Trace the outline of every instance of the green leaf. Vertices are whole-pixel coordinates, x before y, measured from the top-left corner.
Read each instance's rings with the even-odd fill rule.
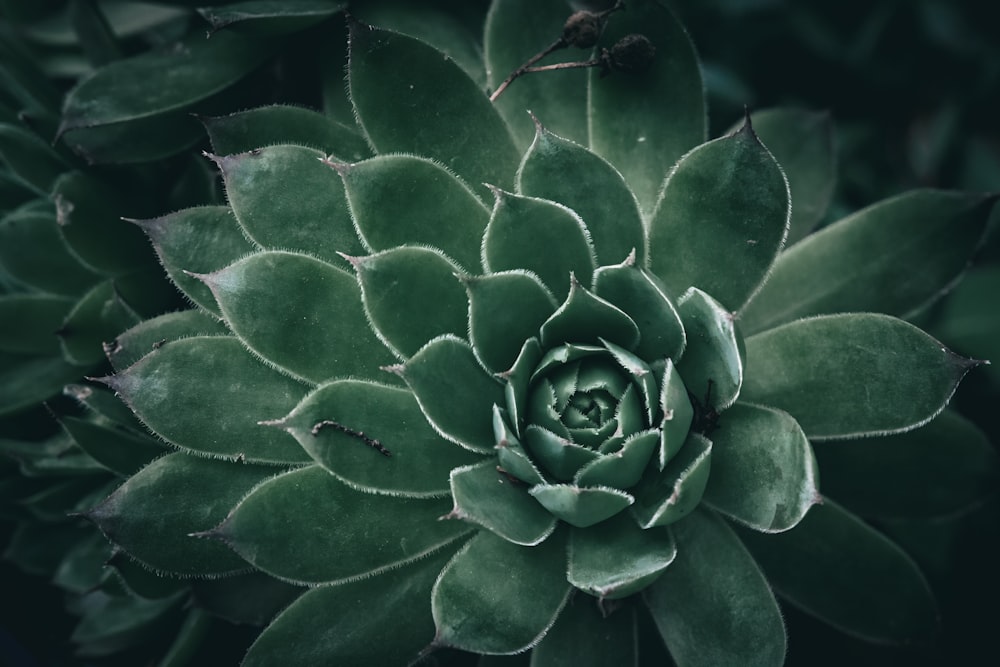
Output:
[[[685,329],[687,344],[684,354],[676,366],[689,392],[699,400],[719,410],[727,409],[739,397],[744,378],[746,356],[742,337],[736,327],[733,315],[707,294],[696,288],[690,288],[678,302],[678,310]]]
[[[62,522],[50,523],[35,521],[21,521],[13,530],[2,557],[27,573],[48,578],[52,577],[58,569],[66,553],[75,545],[93,534],[93,528],[83,522]]]
[[[931,590],[914,562],[896,545],[849,513],[828,500],[813,508],[796,529],[777,535],[760,535],[745,531],[740,532],[741,537],[780,595],[796,606],[847,633],[872,641],[899,643],[921,642],[935,634],[939,626],[938,612]]]
[[[228,333],[225,327],[211,315],[203,311],[195,310],[189,310],[171,313],[148,319],[122,333],[103,348],[114,369],[120,371],[126,369],[147,354],[157,349],[168,342],[190,337],[201,336],[222,335]]]
[[[554,311],[557,304],[549,291],[534,274],[524,271],[514,270],[478,276],[463,277],[463,282],[468,293],[469,311],[469,337],[477,357],[485,367],[497,374],[510,370],[517,359],[525,341],[537,334],[540,327]]]
[[[549,132],[536,120],[536,136],[517,173],[517,190],[519,194],[551,200],[568,206],[584,220],[589,231],[599,266],[617,264],[634,254],[641,266],[646,264],[646,244],[645,231],[637,202],[620,173],[602,158],[580,145]]]
[[[836,181],[836,158],[834,147],[833,125],[828,112],[814,112],[793,108],[772,108],[751,113],[751,119],[754,131],[782,168],[788,180],[791,194],[791,218],[786,247],[794,244],[810,233],[822,219],[831,201]]]
[[[123,551],[115,550],[105,565],[112,575],[114,584],[121,585],[116,593],[123,592],[127,594],[150,600],[172,597],[187,585],[184,579],[171,577],[166,573],[152,571],[148,567],[134,560]]]
[[[80,622],[75,628],[70,638],[73,643],[80,646],[80,655],[100,656],[118,653],[128,648],[152,641],[164,632],[164,627],[175,627],[179,621],[182,596],[153,600],[146,600],[129,596],[115,597],[101,594],[95,599],[91,599]]]
[[[330,18],[344,9],[347,3],[333,0],[249,0],[224,5],[219,7],[203,7],[198,9],[198,13],[212,25],[213,31],[226,28],[243,29],[251,33],[276,34],[295,32]]]
[[[444,334],[463,336],[467,331],[468,300],[460,279],[461,269],[439,251],[429,248],[413,246],[403,246],[366,257],[348,258],[356,271],[365,313],[379,338],[395,355],[403,359],[413,355],[431,339]]]
[[[956,514],[978,505],[994,493],[1000,480],[1000,459],[984,433],[975,425],[952,410],[945,410],[928,424],[908,432],[870,440],[818,443],[814,449],[823,474],[823,493],[861,516],[893,519],[922,519]]]
[[[223,206],[206,206],[181,210],[161,217],[143,221],[135,221],[149,237],[163,265],[171,279],[189,299],[202,308],[217,315],[222,315],[208,286],[190,274],[206,274],[224,267],[249,253],[254,247],[245,237],[231,210]]]
[[[346,271],[307,255],[274,251],[253,254],[217,272],[200,277],[211,290],[229,326],[247,347],[273,367],[303,381],[317,383],[335,377],[357,376],[370,377],[377,373],[378,361],[389,362],[392,358],[368,325],[355,279]]]
[[[79,365],[94,365],[103,360],[104,356],[102,344],[126,329],[139,323],[141,318],[122,300],[112,281],[108,280],[97,285],[87,292],[69,313],[57,332],[62,348],[64,357],[71,363]]]
[[[636,501],[631,511],[641,527],[645,529],[671,524],[692,512],[701,501],[709,476],[712,454],[712,442],[699,433],[691,432],[678,453],[660,470],[653,466],[649,467],[637,486],[632,491]]]
[[[309,590],[278,616],[254,642],[243,661],[244,667],[267,667],[277,663],[304,667],[318,663],[399,665],[411,663],[434,637],[434,625],[428,604],[435,579],[454,551],[447,547],[427,557],[373,577]]]
[[[550,536],[556,526],[556,519],[529,495],[527,486],[517,481],[506,478],[497,470],[496,461],[489,460],[481,464],[454,469],[451,474],[451,489],[455,505],[449,517],[466,520],[480,525],[507,541],[524,546],[536,546]]]
[[[281,579],[298,584],[340,583],[374,576],[420,559],[448,545],[471,529],[458,521],[438,521],[449,509],[448,499],[413,499],[361,493],[349,488],[320,466],[310,466],[275,477],[260,485],[236,506],[222,524],[205,535],[222,541],[256,568]]]
[[[667,359],[680,359],[686,344],[686,337],[680,317],[659,281],[646,270],[636,267],[634,255],[630,255],[622,264],[601,266],[593,275],[593,290],[596,295],[610,302],[623,311],[634,321],[640,331],[640,339],[634,350],[639,357],[649,362]]]
[[[663,527],[646,530],[639,527],[628,513],[621,513],[595,526],[571,531],[568,552],[567,578],[574,586],[602,599],[621,599],[644,588],[658,578],[674,559],[678,551],[669,530]]]
[[[525,445],[532,455],[546,470],[559,480],[571,480],[580,468],[598,459],[601,455],[596,450],[577,444],[570,440],[566,428],[553,418],[549,426],[558,427],[566,434],[561,435],[537,423],[529,423],[524,431]],[[534,413],[529,421],[539,421],[540,416]]]
[[[640,333],[636,324],[628,315],[611,303],[597,296],[582,286],[575,276],[571,276],[569,293],[565,300],[559,307],[541,326],[540,333],[542,346],[550,349],[562,344],[597,345],[606,340],[628,349],[633,349],[639,340]]]
[[[200,34],[193,35],[187,42],[156,52],[149,52],[109,64],[81,82],[65,97],[60,134],[72,129],[124,123],[185,109],[228,87],[255,69],[272,53],[270,43],[222,32],[209,39]],[[130,90],[130,95],[122,95],[121,90]]]
[[[17,354],[59,354],[60,348],[58,339],[55,334],[64,320],[73,304],[72,299],[45,294],[9,294],[0,296],[0,321],[11,323],[18,322],[17,327],[9,326],[0,331],[0,349]]]
[[[529,109],[549,123],[554,132],[582,144],[587,142],[587,73],[579,68],[546,74],[521,76],[493,102],[514,134],[519,149],[526,149],[536,133],[528,113]],[[484,36],[484,47],[488,88],[493,92],[513,72],[560,37],[571,10],[564,2],[538,3],[532,0],[499,0],[492,3],[487,15]],[[584,52],[574,49],[558,50],[545,59],[545,64],[578,60]]]
[[[93,385],[71,384],[65,386],[63,390],[64,395],[72,398],[87,409],[88,417],[95,423],[123,428],[134,433],[146,434],[145,430],[125,404],[116,397],[113,392],[105,388]]]
[[[99,531],[91,531],[90,535],[76,543],[65,555],[58,567],[53,577],[53,583],[59,588],[77,594],[83,594],[98,587],[105,572],[103,567],[111,556],[112,546]]]
[[[564,608],[555,624],[531,652],[531,667],[598,667],[606,665],[615,665],[619,667],[637,667],[639,663],[638,629],[634,608],[620,609],[606,616],[602,612],[599,604],[589,597],[576,595]]]
[[[291,145],[275,145],[233,155],[214,158],[222,173],[229,202],[237,219],[248,237],[260,246],[268,249],[301,251],[336,265],[340,260],[338,253],[359,254],[363,249],[352,224],[343,184],[337,173],[324,162],[324,154],[313,149]]]
[[[61,135],[61,140],[90,165],[142,163],[165,159],[191,148],[202,138],[203,130],[193,115],[185,110],[146,117],[125,122],[72,129]]]
[[[550,512],[558,518],[577,528],[585,528],[605,520],[619,513],[634,502],[634,498],[623,491],[607,487],[580,487],[569,484],[541,484],[530,488],[529,493]]]
[[[197,607],[232,623],[260,626],[264,626],[305,592],[303,588],[285,583],[261,572],[255,571],[211,580],[196,580],[190,583],[193,600]]]
[[[432,594],[432,609],[437,630],[435,644],[481,653],[514,653],[523,651],[536,643],[554,623],[572,590],[565,577],[565,539],[559,533],[536,547],[524,547],[513,544],[487,531],[480,531],[447,565],[436,582]],[[525,600],[531,600],[531,605],[524,605]]]
[[[365,492],[412,497],[447,496],[449,491],[449,475],[452,469],[480,461],[482,457],[445,440],[427,423],[413,394],[405,389],[351,379],[334,381],[313,391],[287,416],[273,423],[288,431],[314,459],[348,485]]]
[[[526,270],[536,274],[558,299],[564,299],[569,293],[570,274],[574,275],[583,284],[589,284],[597,264],[586,225],[575,212],[559,204],[547,200],[524,197],[494,189],[496,199],[491,218],[483,238],[483,266],[487,273],[518,269]]]
[[[270,463],[296,463],[308,461],[309,457],[288,434],[257,424],[262,417],[290,412],[306,392],[305,386],[263,365],[249,354],[235,338],[224,336],[198,336],[171,342],[156,349],[131,366],[115,375],[101,380],[119,394],[147,426],[166,440],[184,449],[208,455]]]
[[[795,420],[785,413],[769,408],[742,403],[737,403],[725,413],[723,423],[712,435],[713,449],[712,468],[703,499],[716,510],[756,530],[767,532],[780,532],[791,528],[801,521],[810,507],[821,500],[817,486],[818,470],[809,442]]]
[[[957,356],[928,335],[908,323],[881,314],[843,314],[816,317],[789,323],[747,339],[747,367],[741,399],[778,408],[792,414],[810,439],[849,438],[905,431],[924,424],[940,412],[967,371],[979,363]]]
[[[815,233],[780,256],[764,288],[747,306],[740,319],[748,331],[761,331],[805,316],[850,311],[881,312],[900,317],[906,316],[938,297],[956,282],[967,267],[970,255],[981,242],[996,198],[992,196],[929,190],[918,190],[875,204]]]
[[[230,509],[253,487],[273,474],[273,468],[235,464],[175,453],[156,460],[127,481],[108,498],[85,514],[115,543],[137,560],[158,571],[193,576],[206,576],[246,569],[246,563],[218,543],[191,536],[193,532],[208,530],[225,518]]]
[[[85,172],[76,171],[63,174],[53,185],[52,198],[56,205],[60,232],[71,250],[85,265],[103,273],[118,275],[154,263],[148,243],[141,231],[121,220],[121,216],[135,214],[136,204],[127,201],[115,187]],[[140,201],[140,207],[149,205]]]
[[[694,416],[694,409],[687,391],[672,362],[668,359],[664,367],[660,400],[660,407],[663,416],[659,428],[661,436],[657,467],[662,471],[666,465],[681,449],[688,435]]]
[[[573,480],[577,486],[603,486],[620,489],[627,489],[635,485],[641,478],[654,452],[658,449],[660,442],[660,433],[654,429],[631,434],[615,452],[604,455],[580,468]]]
[[[644,72],[616,72],[603,78],[595,68],[589,72],[588,119],[590,148],[618,168],[636,196],[643,211],[649,214],[653,209],[667,173],[682,155],[706,139],[707,121],[701,72],[694,48],[684,29],[674,15],[657,0],[638,0],[629,4],[627,10],[611,17],[597,47],[609,48],[627,34],[639,33],[648,37],[656,49],[652,66]]]
[[[39,195],[46,195],[60,174],[67,170],[69,166],[64,159],[40,138],[28,130],[18,126],[6,123],[0,123],[0,159],[18,180]]]
[[[439,249],[469,272],[477,271],[480,260],[482,234],[489,220],[489,211],[468,186],[443,167],[429,159],[408,155],[385,155],[354,164],[332,164],[343,179],[354,222],[361,238],[368,249],[379,251],[407,244],[426,245]]]
[[[475,186],[485,183],[507,188],[511,187],[519,156],[504,122],[472,79],[454,62],[432,47],[412,37],[350,22],[350,55],[348,73],[351,99],[360,122],[371,144],[378,153],[402,152],[421,155],[437,160]]]
[[[751,667],[777,666],[783,665],[786,649],[786,635],[780,611],[766,580],[757,565],[732,531],[721,519],[711,513],[698,511],[672,527],[678,548],[677,558],[661,577],[642,594],[677,667],[736,665]]]
[[[165,453],[165,449],[161,444],[149,437],[121,428],[113,428],[101,425],[92,421],[70,416],[65,416],[60,419],[60,423],[76,444],[105,468],[121,477],[126,478],[136,473],[144,466]]]
[[[693,285],[710,294],[733,312],[743,306],[760,287],[783,244],[789,224],[790,198],[787,181],[778,165],[747,123],[735,134],[708,142],[687,154],[670,174],[650,220],[649,239],[650,269],[664,284],[671,294],[678,295]]]
[[[472,451],[486,454],[493,453],[492,406],[503,404],[503,387],[485,372],[478,363],[470,346],[463,340],[445,335],[431,341],[400,367],[396,368],[413,392],[428,422],[446,438]]]
[[[363,160],[371,155],[370,149],[356,126],[347,126],[328,116],[306,108],[277,104],[237,112],[223,116],[205,117],[200,118],[209,136],[214,153],[218,155],[231,155],[278,144],[294,144],[316,149],[328,155],[333,154],[344,160]]]
[[[54,214],[42,212],[18,211],[5,216],[0,222],[0,259],[4,272],[20,281],[44,291],[69,296],[78,296],[99,280],[99,276],[81,263],[68,247],[61,234]]]

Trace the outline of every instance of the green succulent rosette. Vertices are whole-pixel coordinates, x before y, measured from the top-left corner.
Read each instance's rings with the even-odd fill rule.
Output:
[[[830,190],[807,185],[829,165],[789,150],[788,177],[747,120],[736,132],[707,142],[699,63],[681,26],[658,2],[635,2],[609,20],[598,49],[641,31],[657,49],[652,66],[641,73],[579,71],[526,75],[493,104],[484,93],[559,33],[569,8],[558,2],[539,10],[514,0],[495,3],[487,19],[482,62],[437,31],[379,29],[351,20],[347,84],[356,127],[301,108],[273,106],[205,120],[229,205],[189,208],[141,222],[171,278],[197,308],[222,320],[226,331],[206,334],[174,314],[146,321],[108,346],[115,374],[104,379],[151,430],[177,449],[134,475],[88,515],[118,547],[149,568],[190,578],[229,575],[249,568],[309,589],[276,617],[252,646],[243,664],[410,664],[442,648],[503,655],[531,652],[531,664],[649,664],[666,648],[678,665],[781,664],[786,652],[785,629],[772,587],[791,603],[857,636],[901,643],[934,632],[937,612],[925,580],[908,556],[846,508],[861,504],[849,487],[835,501],[820,494],[816,460],[828,456],[846,469],[865,467],[869,451],[833,449],[849,438],[905,438],[929,448],[928,423],[953,434],[971,427],[950,412],[933,421],[973,363],[900,318],[932,299],[962,270],[985,225],[992,198],[926,191],[875,206],[795,243],[822,215]],[[898,220],[921,222],[917,242],[900,247],[891,232]],[[945,228],[962,233],[964,252],[940,253]],[[924,280],[895,281],[913,257],[925,262]],[[787,139],[787,124],[764,114],[757,125]],[[844,274],[859,254],[872,260],[865,270]]]

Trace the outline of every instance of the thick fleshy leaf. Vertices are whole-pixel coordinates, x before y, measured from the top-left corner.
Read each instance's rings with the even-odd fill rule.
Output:
[[[406,155],[385,155],[353,164],[332,164],[343,179],[353,219],[361,239],[370,250],[379,251],[403,245],[426,245],[437,248],[462,266],[466,272],[476,272],[479,266],[482,236],[490,217],[490,211],[467,186],[439,164],[421,157]]]
[[[481,89],[485,84],[485,75],[482,49],[481,8],[470,8],[469,13],[454,11],[455,7],[422,3],[414,3],[407,0],[379,0],[375,2],[351,3],[351,11],[358,19],[371,25],[408,35],[432,46],[463,69]]]
[[[805,316],[852,311],[881,312],[902,318],[939,296],[956,282],[968,265],[969,257],[982,240],[996,198],[992,196],[929,190],[918,190],[878,203],[817,232],[780,256],[765,286],[740,315],[748,331],[761,331]]]
[[[808,234],[822,219],[831,201],[836,181],[836,158],[834,148],[833,126],[829,112],[813,112],[790,107],[761,110],[750,114],[754,131],[782,168],[788,180],[791,194],[791,220],[786,246],[792,245]]]
[[[448,439],[472,451],[487,454],[493,452],[492,405],[503,405],[503,387],[486,373],[477,362],[471,347],[465,341],[452,336],[442,336],[431,341],[400,367],[396,368],[415,395],[423,413],[434,428]]]
[[[127,406],[107,388],[94,385],[71,384],[65,386],[63,390],[64,395],[72,398],[87,410],[88,417],[96,423],[108,426],[112,425],[136,433],[146,434],[146,430]]]
[[[687,346],[684,355],[676,365],[688,391],[706,406],[710,406],[719,410],[729,407],[739,395],[743,381],[745,358],[743,340],[735,324],[733,314],[725,309],[710,296],[696,288],[691,288],[678,301],[678,310],[686,332]]]
[[[147,600],[126,595],[118,596],[96,594],[90,599],[82,618],[75,628],[70,638],[74,644],[81,646],[80,653],[101,656],[119,653],[127,649],[155,640],[163,631],[163,627],[176,627],[181,620],[183,595],[154,600]]]
[[[309,461],[309,457],[287,433],[257,424],[262,417],[290,412],[306,392],[305,386],[265,366],[247,352],[236,338],[222,336],[186,338],[163,345],[123,371],[101,380],[119,393],[145,424],[165,439],[181,448],[208,455],[263,462],[294,463]]]
[[[620,667],[637,667],[639,658],[638,629],[634,608],[624,608],[606,616],[597,602],[588,596],[575,595],[562,611],[556,623],[531,652],[531,667],[599,667],[609,665]]]
[[[0,159],[21,183],[40,195],[47,195],[58,176],[68,168],[66,161],[40,138],[25,128],[6,123],[0,123]]]
[[[323,162],[324,153],[310,148],[292,145],[275,145],[234,155],[214,157],[224,179],[228,200],[237,219],[249,238],[264,248],[301,251],[335,264],[342,262],[337,253],[356,254],[363,252],[352,223],[343,184],[336,172]]]
[[[438,160],[469,183],[478,186],[485,182],[510,189],[517,166],[519,156],[504,122],[472,79],[454,62],[432,47],[412,37],[374,28],[352,21],[350,25],[350,56],[348,72],[351,99],[365,133],[377,153],[403,152],[421,155]],[[463,118],[463,123],[454,123],[455,118]]]
[[[6,273],[20,281],[45,291],[68,296],[77,296],[99,280],[99,276],[80,262],[68,247],[60,232],[54,212],[32,211],[18,211],[5,216],[0,222],[0,263]]]
[[[637,355],[649,363],[660,360],[681,358],[686,344],[686,337],[679,315],[658,280],[645,270],[635,266],[635,256],[629,256],[623,264],[599,267],[593,277],[593,290],[596,295],[612,303],[627,314],[636,324],[640,333],[640,339],[634,350]]]
[[[222,524],[203,536],[221,540],[256,568],[281,579],[302,584],[343,582],[371,577],[422,558],[452,542],[471,529],[459,521],[438,521],[450,508],[448,499],[413,499],[361,493],[345,485],[320,466],[310,466],[275,477],[260,485],[238,504]]]
[[[371,152],[357,127],[343,125],[329,116],[305,108],[286,105],[270,105],[222,116],[201,118],[212,144],[213,152],[218,155],[230,155],[278,144],[295,144],[317,149],[328,155],[333,154],[344,160],[360,160],[370,156]]]
[[[524,546],[535,546],[547,538],[556,527],[556,519],[528,494],[527,484],[507,478],[498,471],[495,461],[491,460],[481,464],[456,469],[451,472],[451,488],[455,506],[449,517],[467,520],[479,524],[507,541]]]
[[[444,549],[430,556],[376,576],[337,585],[315,588],[304,594],[274,620],[251,646],[242,664],[246,667],[269,667],[278,663],[292,667],[307,667],[319,663],[342,664],[410,664],[431,641],[434,635],[434,625],[429,606],[430,592],[437,576],[452,554],[452,549]]]
[[[940,412],[967,371],[979,363],[958,356],[912,325],[888,316],[876,314],[844,314],[815,317],[790,323],[747,339],[747,367],[741,399],[778,408],[792,414],[810,439],[847,438],[904,431],[924,424]]]
[[[434,337],[446,334],[464,336],[467,332],[468,300],[459,277],[461,270],[439,251],[429,248],[413,246],[402,246],[367,257],[349,258],[356,272],[365,312],[378,337],[393,353],[402,358],[410,357]]]
[[[16,327],[9,324],[0,331],[0,349],[17,354],[59,354],[60,348],[55,332],[59,329],[74,303],[72,299],[45,294],[11,294],[0,296],[0,321],[7,323],[17,323]]]
[[[660,393],[660,407],[663,417],[659,428],[661,436],[658,463],[659,469],[663,470],[666,465],[680,450],[687,438],[694,416],[694,409],[687,391],[672,362],[668,359],[664,367],[662,385]]]
[[[203,131],[195,117],[187,110],[147,116],[127,121],[71,129],[61,134],[61,140],[90,165],[146,163],[171,157],[193,147],[203,137]],[[220,101],[225,93],[220,93],[216,100]]]
[[[526,447],[534,459],[558,480],[571,480],[580,468],[598,459],[600,455],[596,450],[575,443],[567,437],[554,432],[536,423],[529,423],[525,429],[524,441]],[[559,426],[558,422],[550,425]]]
[[[132,477],[106,500],[86,513],[112,541],[145,565],[161,572],[204,576],[246,569],[246,564],[220,544],[190,536],[194,532],[208,530],[223,519],[236,502],[258,483],[274,474],[273,468],[259,466],[241,465],[175,453],[157,460]]]
[[[405,389],[351,379],[334,381],[311,392],[288,416],[273,423],[289,432],[314,459],[348,485],[363,491],[399,496],[426,497],[449,495],[449,473],[455,468],[478,462],[482,457],[445,440],[427,423],[413,394]]]
[[[197,10],[211,25],[214,31],[225,28],[244,29],[250,32],[267,34],[293,32],[330,18],[345,8],[347,3],[334,0],[246,0],[217,7],[202,7]]]
[[[86,265],[98,271],[118,275],[144,266],[152,262],[149,245],[140,230],[122,220],[120,216],[142,214],[149,203],[128,201],[120,190],[90,173],[77,171],[64,173],[54,184],[51,195],[56,205],[60,232],[72,252]]]
[[[574,484],[581,486],[603,486],[626,490],[638,482],[654,453],[660,445],[660,434],[655,429],[634,433],[628,437],[617,451],[603,456],[582,467],[574,478]]]
[[[545,479],[533,462],[509,425],[505,414],[498,406],[494,406],[494,419],[493,423],[496,442],[497,457],[500,464],[499,470],[531,485],[545,483]]]
[[[487,368],[497,374],[511,369],[518,357],[525,341],[536,335],[540,327],[554,311],[557,305],[553,296],[535,275],[524,271],[508,271],[482,276],[472,276],[462,279],[468,293],[469,309],[469,337],[477,356]]]
[[[646,237],[640,212],[635,197],[618,171],[602,158],[580,145],[549,132],[536,120],[537,127],[535,139],[523,159],[517,175],[517,186],[519,194],[556,201],[574,210],[585,222],[589,231],[599,266],[621,263],[634,252],[640,267],[646,263]]]
[[[634,498],[626,492],[607,487],[579,487],[568,484],[544,484],[531,487],[529,493],[550,512],[560,519],[575,527],[584,528],[603,521],[619,513],[634,502]]]
[[[650,270],[662,280],[671,294],[679,295],[692,285],[710,294],[730,310],[736,311],[758,290],[783,244],[789,224],[790,204],[788,185],[781,169],[748,124],[735,134],[708,142],[687,154],[670,174],[651,219],[649,235]]]
[[[643,529],[671,524],[693,511],[701,500],[708,480],[711,467],[712,442],[700,434],[691,431],[679,452],[670,460],[662,471],[653,466],[649,468],[637,487],[632,490],[635,500],[632,512]]]
[[[760,667],[783,665],[786,648],[786,635],[780,611],[765,577],[732,530],[718,517],[711,513],[698,511],[672,527],[678,548],[677,557],[663,575],[643,592],[646,602],[669,650],[678,667],[733,665]]]
[[[65,99],[60,134],[72,129],[125,123],[184,109],[221,91],[252,71],[271,54],[272,48],[269,42],[241,37],[230,33],[221,33],[207,40],[198,33],[183,44],[114,62],[102,68],[76,86]],[[121,96],[121,89],[129,89],[134,94]]]
[[[7,353],[0,353],[0,416],[12,414],[35,405],[59,393],[66,383],[77,381],[86,368],[71,364],[60,357],[11,355]]]
[[[589,72],[588,120],[590,148],[605,158],[621,171],[645,213],[651,212],[669,170],[681,156],[706,139],[707,123],[702,76],[694,48],[682,25],[659,0],[640,0],[628,3],[628,9],[612,17],[598,45],[610,49],[617,41],[634,32],[649,37],[656,51],[651,67],[644,72],[615,72],[603,78],[595,68]]]
[[[105,426],[95,422],[71,416],[65,416],[60,419],[61,425],[79,446],[103,466],[122,477],[130,477],[151,461],[166,452],[164,446],[150,437],[121,428]]]
[[[1000,480],[1000,459],[984,433],[975,425],[952,410],[945,410],[929,423],[915,430],[876,439],[816,444],[814,449],[823,474],[823,492],[851,511],[866,517],[914,519],[952,515],[977,505],[994,493]]]
[[[545,322],[540,329],[541,341],[544,348],[552,348],[562,344],[600,344],[604,341],[609,341],[628,349],[633,348],[639,340],[639,330],[637,325],[628,315],[611,303],[597,296],[582,286],[575,276],[570,282],[570,292],[562,304]]]
[[[569,293],[571,273],[583,284],[589,285],[596,266],[596,260],[586,226],[575,212],[559,204],[546,200],[524,197],[496,190],[496,199],[491,218],[483,239],[483,266],[486,272],[520,269],[531,271],[539,277],[557,299],[564,299]]]
[[[102,344],[124,330],[138,323],[141,318],[124,302],[111,281],[105,281],[97,285],[86,293],[80,301],[74,306],[57,332],[65,358],[72,363],[79,365],[93,365],[99,363],[104,357]]]
[[[674,560],[677,550],[669,529],[661,527],[645,530],[639,527],[628,513],[621,513],[595,526],[571,531],[568,552],[567,578],[574,586],[602,599],[620,599],[640,590],[654,581]]]
[[[200,277],[211,290],[230,328],[250,350],[259,355],[275,368],[308,382],[320,382],[329,378],[350,376],[373,377],[378,373],[378,364],[393,359],[368,325],[356,281],[347,271],[306,255],[284,252],[261,252],[247,257],[217,272]]]
[[[146,320],[122,333],[104,346],[105,353],[116,371],[121,371],[130,366],[147,354],[157,349],[168,342],[195,336],[225,335],[228,331],[225,326],[205,311],[195,310],[186,310],[167,314]]]
[[[173,282],[197,305],[217,315],[221,314],[209,287],[189,273],[204,274],[219,270],[249,253],[254,247],[245,237],[231,210],[223,206],[207,206],[186,209],[157,218],[136,222],[150,238],[162,264]]]
[[[524,547],[513,544],[487,531],[480,531],[445,567],[435,585],[432,595],[432,608],[437,631],[434,643],[473,652],[509,654],[520,652],[535,644],[553,624],[572,590],[565,577],[565,539],[560,532],[536,547]],[[532,605],[524,605],[525,600],[532,600]]]
[[[263,573],[254,571],[212,580],[197,580],[191,583],[191,591],[196,607],[233,623],[259,626],[264,626],[296,599],[304,593],[305,589],[278,580]]]
[[[4,559],[12,563],[24,572],[49,578],[57,571],[67,551],[84,539],[93,534],[93,527],[87,525],[83,522],[66,522],[48,523],[36,521],[21,521],[13,530],[3,554]]]
[[[526,149],[536,133],[528,113],[529,109],[546,122],[553,131],[582,145],[588,141],[587,110],[587,72],[580,69],[570,69],[565,71],[521,76],[493,102],[510,127],[520,149]],[[485,26],[483,47],[486,64],[487,83],[490,91],[495,91],[510,74],[559,38],[572,9],[564,2],[539,3],[534,0],[498,0],[490,4]],[[586,51],[570,48],[557,51],[544,59],[545,64],[579,60]]]
[[[926,580],[912,560],[899,547],[855,517],[830,501],[814,507],[796,529],[777,535],[760,535],[741,529],[741,537],[780,595],[798,607],[847,633],[873,641],[903,643],[924,641],[936,633],[939,621],[935,601]]]
[[[786,413],[766,407],[737,403],[724,413],[724,424],[712,433],[713,450],[712,469],[703,500],[720,512],[756,530],[767,532],[780,532],[795,526],[815,503],[820,502],[817,466],[808,440],[795,420]]]

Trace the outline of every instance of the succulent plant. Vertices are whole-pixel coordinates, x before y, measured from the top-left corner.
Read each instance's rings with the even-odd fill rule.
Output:
[[[933,635],[938,621],[928,583],[907,555],[859,517],[952,513],[981,500],[996,480],[996,456],[974,426],[944,408],[960,380],[978,362],[960,357],[904,319],[956,281],[983,234],[995,198],[925,190],[888,200],[815,232],[833,187],[828,118],[784,109],[754,114],[725,136],[709,141],[697,57],[682,27],[658,1],[610,3],[587,16],[601,36],[592,53],[570,48],[578,38],[568,4],[497,0],[488,13],[481,46],[454,22],[393,3],[359,3],[357,17],[395,28],[377,28],[349,17],[348,96],[325,86],[326,114],[279,103],[225,115],[202,114],[228,200],[138,221],[172,280],[195,308],[147,319],[104,346],[114,373],[101,379],[173,451],[125,471],[129,479],[86,514],[130,560],[173,580],[192,577],[201,601],[251,599],[260,621],[294,598],[257,638],[243,664],[399,664],[462,661],[461,651],[487,655],[530,654],[531,664],[661,664],[666,650],[678,665],[781,664],[787,636],[775,595],[849,634],[880,641],[907,643]],[[140,135],[151,116],[167,122],[214,90],[208,76],[155,97],[157,57],[108,66],[72,90],[63,106],[62,133],[79,149],[126,150],[136,145],[80,140],[128,128]],[[219,30],[203,45],[189,47],[189,69],[229,80],[263,61],[235,29],[255,21],[279,32],[339,11],[341,4],[305,1],[201,10]],[[120,104],[122,74],[151,94],[144,109]],[[943,438],[955,443],[947,466],[930,466]],[[898,487],[885,488],[901,461],[916,461]],[[632,68],[622,53],[634,47],[644,56]]]

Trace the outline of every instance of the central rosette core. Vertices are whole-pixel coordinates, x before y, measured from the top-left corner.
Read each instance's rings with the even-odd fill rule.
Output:
[[[569,481],[581,467],[601,454],[611,454],[619,449],[627,437],[650,426],[643,398],[621,365],[606,348],[582,345],[565,345],[549,352],[533,375],[528,395],[526,419],[526,445],[545,470],[560,481]]]

